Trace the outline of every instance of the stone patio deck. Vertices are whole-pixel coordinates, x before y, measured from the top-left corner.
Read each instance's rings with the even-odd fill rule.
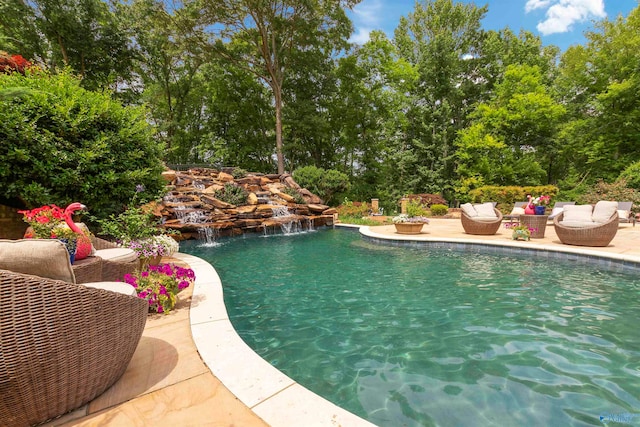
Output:
[[[189,264],[197,272],[196,288],[182,291],[177,308],[169,315],[150,315],[142,339],[126,372],[116,384],[88,405],[46,425],[52,426],[145,426],[159,423],[180,426],[235,426],[348,425],[366,425],[370,424],[332,405],[278,373],[243,344],[229,325],[222,299],[222,289],[214,269],[207,263],[189,255],[177,254],[176,259],[163,259],[164,262],[175,261]],[[567,246],[560,243],[550,223],[547,227],[545,237],[527,242],[513,242],[509,230],[502,228],[494,236],[474,236],[465,234],[458,219],[433,219],[420,235],[396,235],[393,224],[364,228],[363,232],[374,237],[410,240],[484,241],[507,246],[530,247],[579,253],[596,253],[640,262],[640,227],[622,223],[615,238],[607,248],[594,248]]]

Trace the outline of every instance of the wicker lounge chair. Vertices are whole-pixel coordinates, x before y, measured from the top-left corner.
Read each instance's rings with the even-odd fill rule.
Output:
[[[552,211],[548,218],[551,221],[562,212],[562,209],[566,206],[575,205],[575,204],[574,200],[570,202],[556,202],[553,207]]]
[[[0,392],[0,418],[2,426],[24,426],[36,424],[62,415],[87,403],[105,391],[122,376],[136,349],[146,322],[148,305],[143,299],[111,291],[4,270],[0,270],[0,301],[4,302],[0,314]]]
[[[608,222],[599,224],[600,225],[580,228],[570,227],[566,227],[561,224],[564,216],[564,212],[554,218],[554,225],[557,236],[563,244],[582,246],[605,247],[613,240],[617,232],[619,222],[617,211],[612,215]]]
[[[138,268],[139,264],[138,258],[127,257],[123,260],[119,259],[111,259],[103,256],[102,261],[102,281],[122,281],[124,275],[132,273]],[[108,241],[94,236],[91,238],[93,246],[96,250],[96,256],[101,256],[100,251],[107,249],[114,249],[119,248],[117,244]]]
[[[461,222],[464,230],[467,234],[480,235],[491,235],[496,234],[502,222],[503,216],[499,209],[493,208],[496,215],[496,220],[477,220],[467,215],[463,210],[461,213]]]

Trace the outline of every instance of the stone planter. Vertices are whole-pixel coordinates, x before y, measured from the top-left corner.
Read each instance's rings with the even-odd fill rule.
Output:
[[[424,226],[424,223],[393,223],[396,229],[396,233],[401,234],[419,234]]]

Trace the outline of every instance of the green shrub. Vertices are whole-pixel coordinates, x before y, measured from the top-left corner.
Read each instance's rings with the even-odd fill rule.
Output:
[[[233,183],[230,182],[225,184],[223,188],[215,191],[214,193],[214,197],[222,201],[236,206],[245,204],[248,196],[248,192],[243,188]]]
[[[345,199],[342,205],[338,206],[336,209],[340,218],[346,217],[355,218],[360,218],[368,216],[371,209],[367,203],[359,202],[352,202],[347,199]]]
[[[237,168],[234,168],[231,175],[236,179],[243,178],[247,176],[248,175],[248,171],[244,169],[236,167]]]
[[[427,208],[417,199],[411,199],[407,202],[406,209],[406,213],[409,217],[422,216],[427,216],[428,212]]]
[[[341,172],[331,169],[327,170],[313,166],[305,166],[294,171],[293,178],[301,187],[305,188],[323,199],[324,203],[330,205],[334,205],[333,197],[337,194],[348,190],[350,186],[349,180],[347,175]]]
[[[433,216],[443,216],[447,214],[448,212],[448,206],[441,204],[434,204],[430,206],[430,210]]]
[[[294,198],[294,203],[299,204],[306,204],[306,201],[300,193],[294,188],[289,187],[285,187],[282,192]]]
[[[640,190],[640,162],[637,162],[630,165],[620,174],[619,179],[622,179],[626,181],[627,187],[634,188],[632,189]]]
[[[557,186],[553,185],[545,185],[541,186],[527,186],[523,187],[517,186],[486,186],[471,190],[469,194],[471,203],[492,202],[497,202],[497,206],[503,214],[511,211],[515,202],[523,201],[527,200],[527,195],[531,195],[535,197],[542,195],[547,195],[551,197],[551,207],[556,200],[556,197],[559,191]]]
[[[613,183],[605,183],[604,181],[600,181],[594,185],[585,193],[577,199],[577,204],[594,204],[601,200],[618,201],[618,202],[627,201],[631,201],[633,204],[632,212],[637,213],[640,209],[640,193],[634,189],[627,186],[627,182],[623,179],[620,179]]]
[[[105,93],[90,92],[80,87],[80,81],[68,73],[52,74],[38,70],[24,74],[0,74],[0,92],[16,94],[0,98],[0,203],[29,208],[52,203],[61,206],[77,201],[86,205],[95,216],[106,219],[110,214],[122,212],[136,192],[136,186],[143,186],[152,199],[163,195],[165,183],[161,175],[163,168],[161,159],[163,148],[153,138],[153,128],[148,122],[145,109],[138,107],[125,107]],[[26,89],[16,93],[15,88]]]
[[[142,239],[161,234],[161,230],[156,227],[159,222],[152,214],[144,212],[142,208],[130,208],[119,214],[111,214],[108,218],[100,219],[96,219],[91,216],[100,227],[100,235],[108,236],[114,239],[122,241]]]
[[[339,216],[339,220],[341,223],[348,224],[359,225],[376,226],[385,225],[384,223],[371,219],[368,217],[363,217]]]

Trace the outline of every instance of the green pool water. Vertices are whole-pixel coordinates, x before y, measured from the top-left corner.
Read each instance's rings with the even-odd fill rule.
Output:
[[[183,243],[180,250],[208,260],[220,274],[229,316],[239,335],[260,355],[303,386],[379,426],[565,426],[624,425],[607,422],[615,415],[630,415],[630,423],[640,424],[640,281],[636,275],[580,265],[498,255],[482,255],[446,250],[388,247],[364,242],[357,232],[330,230],[291,236],[250,237],[226,240],[214,247],[200,247],[195,241]]]

